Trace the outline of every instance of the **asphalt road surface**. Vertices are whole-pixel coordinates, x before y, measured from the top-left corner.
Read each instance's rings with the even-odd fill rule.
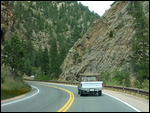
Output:
[[[36,82],[31,81],[27,81],[27,83],[33,87],[32,91],[28,93],[24,96],[18,99],[13,100],[1,103],[1,112],[138,112],[139,110],[132,106],[131,106],[124,102],[112,97],[113,96],[108,95],[103,93],[102,96],[95,95],[81,96],[78,94],[77,87],[75,86],[64,85],[48,83]]]

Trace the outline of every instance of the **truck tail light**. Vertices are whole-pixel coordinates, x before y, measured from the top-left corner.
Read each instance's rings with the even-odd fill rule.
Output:
[[[102,84],[102,88],[104,86],[103,82]]]
[[[82,88],[82,84],[81,82],[81,86]]]

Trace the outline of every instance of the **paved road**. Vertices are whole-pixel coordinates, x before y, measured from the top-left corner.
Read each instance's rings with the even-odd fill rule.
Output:
[[[69,112],[135,112],[139,111],[137,109],[124,103],[116,99],[111,97],[106,94],[102,94],[102,96],[94,95],[85,96],[81,97],[77,93],[77,87],[73,86],[72,87],[63,85],[54,84],[37,82],[31,82],[31,81],[27,83],[33,86],[33,90],[30,92],[25,96],[16,100],[13,100],[1,103],[1,111],[4,112],[51,112],[64,111],[62,110]]]

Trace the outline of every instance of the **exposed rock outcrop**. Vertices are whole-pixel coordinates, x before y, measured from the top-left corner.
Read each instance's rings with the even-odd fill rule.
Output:
[[[1,36],[1,42],[2,44],[3,40],[9,40],[9,37],[10,31],[14,24],[14,18],[12,13],[12,9],[10,5],[9,6],[9,1],[1,1],[1,30],[2,30],[4,35],[3,36],[2,38]]]
[[[104,15],[99,19],[93,23],[93,24],[82,38],[75,43],[74,47],[71,48],[70,51],[67,56],[62,65],[62,69],[63,71],[61,75],[60,74],[60,79],[63,80],[75,80],[77,77],[78,73],[86,73],[90,72],[95,73],[93,72],[100,73],[105,71],[110,72],[111,72],[120,67],[124,61],[128,62],[129,58],[129,56],[131,53],[131,44],[133,36],[134,35],[136,31],[134,30],[133,21],[134,20],[132,16],[128,14],[128,12],[127,8],[130,2],[128,1],[119,1],[112,4],[110,9],[106,11]],[[146,16],[148,21],[149,21],[149,10],[146,9],[147,5],[149,8],[149,3],[147,0],[146,2],[142,2],[144,8],[145,16]],[[128,64],[125,66],[129,66]]]

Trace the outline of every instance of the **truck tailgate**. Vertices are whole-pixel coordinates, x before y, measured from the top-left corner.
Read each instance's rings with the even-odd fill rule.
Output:
[[[82,86],[82,88],[99,88],[104,87],[102,86],[103,82],[81,82]]]

